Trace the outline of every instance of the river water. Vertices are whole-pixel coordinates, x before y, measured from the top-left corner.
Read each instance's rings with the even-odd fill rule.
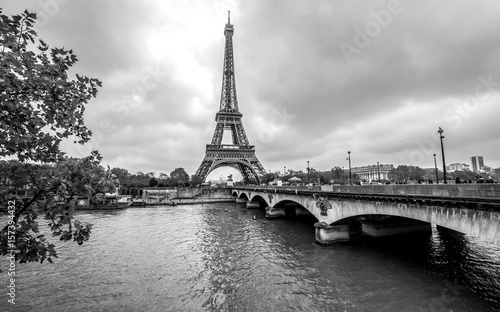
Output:
[[[363,241],[328,247],[314,245],[314,218],[266,220],[264,210],[248,210],[233,203],[216,204],[168,207],[134,208],[118,211],[84,211],[76,213],[78,220],[93,223],[91,240],[80,247],[74,243],[58,243],[59,258],[53,264],[43,263],[16,264],[16,305],[8,304],[5,290],[1,293],[0,311],[300,311],[500,311],[500,248],[451,231],[433,229],[432,234],[401,240]],[[3,270],[1,280],[7,285],[7,274]],[[5,270],[7,262],[2,258],[1,269]]]

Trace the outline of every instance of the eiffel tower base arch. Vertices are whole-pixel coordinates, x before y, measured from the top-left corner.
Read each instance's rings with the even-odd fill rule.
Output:
[[[255,150],[253,146],[222,145],[218,146],[207,145],[206,155],[196,173],[204,182],[209,174],[214,170],[223,167],[230,167],[235,169],[240,172],[245,183],[255,184],[259,185],[261,182],[261,178],[266,172],[255,155]]]

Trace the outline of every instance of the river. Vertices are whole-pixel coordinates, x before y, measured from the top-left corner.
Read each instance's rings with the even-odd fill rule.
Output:
[[[455,232],[433,229],[432,234],[411,238],[376,241],[367,240],[330,247],[322,247],[314,244],[314,218],[266,220],[264,210],[248,210],[233,203],[170,207],[132,208],[119,211],[79,211],[76,216],[80,221],[92,223],[93,229],[90,241],[80,246],[74,243],[57,242],[59,255],[53,264],[43,263],[16,264],[16,305],[8,304],[5,288],[1,295],[0,311],[267,311],[475,311],[500,311],[500,247],[480,242]],[[1,280],[7,285],[7,273],[3,270]],[[5,270],[7,262],[2,256],[1,268]],[[6,224],[2,216],[0,224]]]

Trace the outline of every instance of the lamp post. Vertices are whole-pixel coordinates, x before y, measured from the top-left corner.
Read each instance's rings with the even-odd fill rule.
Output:
[[[352,181],[351,166],[351,160],[350,156],[351,152],[349,151],[348,150],[348,154],[349,168],[349,181],[350,185],[352,185]]]
[[[443,143],[443,138],[446,138],[441,134],[444,132],[439,126],[438,134],[439,132],[440,138],[441,147],[442,155],[443,166],[444,180],[444,184],[447,184],[446,170],[445,159]]]
[[[343,182],[342,180],[342,185],[346,184],[345,183],[345,174],[344,167],[342,167],[342,178]]]
[[[379,162],[377,162],[377,166],[378,178],[378,182],[380,182],[380,175]]]
[[[436,155],[435,153],[433,154],[434,158],[435,170],[436,180],[436,184],[439,184],[438,176],[438,172],[436,159]]]
[[[286,174],[286,166],[284,166],[284,177]]]
[[[307,183],[309,187],[310,179],[310,174],[309,176],[310,170],[309,165],[309,161],[307,161]]]

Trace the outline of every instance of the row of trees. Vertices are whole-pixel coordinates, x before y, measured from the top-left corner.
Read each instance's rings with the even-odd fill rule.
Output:
[[[282,182],[299,183],[304,183],[327,184],[333,181],[338,184],[349,183],[349,172],[339,167],[335,167],[328,171],[320,171],[314,168],[309,168],[309,170],[303,171],[301,170],[297,171],[290,169],[284,173],[279,171],[271,172],[267,173],[263,178],[263,183],[267,184],[277,179],[284,181]],[[359,183],[360,180],[358,175],[351,171],[351,179],[352,183]],[[294,177],[300,179],[300,181],[293,179]]]
[[[169,174],[161,172],[158,175],[154,172],[144,173],[139,171],[134,174],[129,173],[126,169],[118,168],[112,168],[111,171],[118,179],[123,187],[136,187],[140,188],[145,187],[153,187],[184,186],[193,184],[195,185],[201,183],[201,179],[194,175],[190,178],[184,168],[177,168]]]
[[[289,170],[284,173],[279,171],[267,173],[263,178],[263,183],[267,184],[277,179],[283,180],[283,182],[328,184],[330,183],[341,184],[345,184],[349,183],[349,174],[348,170],[339,167],[335,167],[328,171],[319,171],[313,168],[309,168],[309,172]],[[417,166],[400,165],[390,170],[388,174],[388,180],[378,181],[383,183],[391,181],[394,182],[409,182],[436,181],[435,170],[430,171],[425,170]],[[485,181],[491,177],[496,178],[500,175],[500,168],[494,169],[492,173],[477,173],[469,171],[456,171],[447,173],[447,180],[460,181],[476,181],[481,178]],[[353,184],[358,184],[362,181],[359,176],[351,171],[351,180]],[[438,170],[438,180],[444,180],[444,173]],[[294,177],[299,178],[301,181],[290,181]]]

